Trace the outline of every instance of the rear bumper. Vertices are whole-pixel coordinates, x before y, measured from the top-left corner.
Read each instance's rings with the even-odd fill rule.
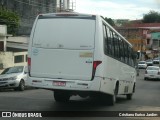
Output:
[[[144,77],[146,79],[160,79],[160,75],[151,75],[145,74]]]
[[[159,61],[153,61],[153,64],[159,64]]]
[[[138,66],[139,69],[146,69],[148,67],[146,66]]]
[[[98,77],[95,77],[93,81],[85,80],[74,80],[58,79],[54,79],[42,78],[32,77],[28,77],[27,81],[27,85],[32,87],[36,87],[41,88],[55,90],[67,90],[82,91],[98,91],[100,90],[100,86],[102,78]],[[54,82],[63,82],[66,84],[64,85],[55,85]]]

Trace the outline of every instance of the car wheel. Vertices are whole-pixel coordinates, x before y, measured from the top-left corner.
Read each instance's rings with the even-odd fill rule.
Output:
[[[132,99],[132,95],[134,94],[127,94],[126,96],[127,100],[131,100]]]
[[[69,92],[61,91],[57,91],[59,90],[53,92],[55,101],[58,102],[68,102],[70,98],[70,96]]]
[[[21,80],[19,84],[19,87],[17,88],[21,91],[24,91],[25,87],[25,83],[24,80]]]

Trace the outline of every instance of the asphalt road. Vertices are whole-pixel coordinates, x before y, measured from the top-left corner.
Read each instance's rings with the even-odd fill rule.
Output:
[[[71,97],[71,100],[67,103],[59,104],[61,103],[56,103],[53,97],[53,92],[48,90],[38,89],[28,89],[22,92],[21,91],[7,90],[2,90],[0,93],[0,111],[154,111],[159,111],[160,113],[160,80],[158,81],[151,80],[146,82],[143,78],[144,70],[140,70],[140,76],[137,77],[136,91],[134,95],[132,100],[126,100],[126,96],[118,96],[118,100],[115,106],[105,106],[97,102],[95,102],[88,98],[80,98],[79,96],[75,96]],[[126,118],[122,117],[124,118],[113,118],[118,120],[120,119],[124,120],[125,119],[129,119],[131,118]],[[87,117],[87,119],[96,119],[96,117]],[[65,118],[59,118],[59,117],[55,119],[58,120],[63,119]],[[105,119],[105,117],[100,117],[101,119]],[[80,117],[76,119],[84,119]],[[154,116],[154,119],[160,119],[160,118],[155,118]],[[70,119],[68,117],[64,119]],[[140,119],[137,116],[136,119]],[[140,117],[141,120],[144,117]],[[152,118],[147,118],[150,119]]]

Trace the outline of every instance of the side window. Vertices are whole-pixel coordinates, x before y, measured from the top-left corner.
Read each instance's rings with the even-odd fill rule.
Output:
[[[125,41],[125,61],[128,65],[129,63],[129,46]]]
[[[121,38],[119,38],[119,44],[120,50],[119,51],[120,59],[123,63],[124,61],[124,47],[123,42]]]
[[[115,52],[115,56],[118,60],[120,58],[119,55],[119,40],[117,35],[115,33],[114,38],[114,48]]]
[[[106,27],[103,23],[103,33],[104,45],[104,53],[107,54],[108,50],[107,35],[106,28]]]
[[[103,32],[104,46],[104,52],[106,55],[113,56],[113,47],[112,38],[112,34],[110,30],[109,31],[109,27],[108,29],[107,27],[104,23],[103,26]]]
[[[124,54],[123,58],[125,63],[127,63],[127,54],[126,49],[127,51],[126,46],[126,45],[124,41],[122,41],[123,43],[123,48]]]
[[[111,34],[109,28],[106,28],[107,36],[107,51],[109,52],[106,52],[110,55],[112,55],[112,43]]]
[[[114,47],[115,49],[114,44],[114,38],[113,33],[110,29],[110,34],[109,32],[110,36],[110,41],[111,45],[111,49],[110,53],[111,51],[111,56],[115,57],[113,56],[115,55],[115,51]]]
[[[130,48],[131,54],[130,53],[131,66],[135,67],[135,57],[134,53],[133,48]]]
[[[104,54],[105,54],[118,60],[127,64],[131,66],[134,66],[134,63],[133,50],[126,41],[108,27],[104,24],[103,25],[103,31],[104,47]]]
[[[129,45],[128,47],[129,59],[129,65],[133,66],[132,65],[132,54],[131,47]]]

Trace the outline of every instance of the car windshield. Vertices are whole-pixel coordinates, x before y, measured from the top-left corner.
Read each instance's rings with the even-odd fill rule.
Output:
[[[147,70],[159,70],[159,67],[148,67]]]
[[[139,62],[139,64],[146,64],[144,63],[146,62],[143,61]]]
[[[7,68],[0,74],[8,74],[15,73],[19,73],[23,72],[23,66],[18,66],[14,67]]]

